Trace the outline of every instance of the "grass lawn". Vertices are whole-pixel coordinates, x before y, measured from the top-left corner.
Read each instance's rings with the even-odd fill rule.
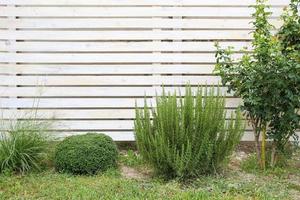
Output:
[[[299,156],[298,154],[292,163],[290,167],[270,171],[263,173],[252,173],[246,172],[235,165],[231,166],[229,170],[222,175],[218,176],[200,178],[189,183],[182,184],[177,181],[164,181],[144,174],[142,165],[131,158],[121,158],[122,170],[112,170],[96,176],[74,176],[66,174],[59,174],[50,169],[46,171],[38,173],[31,173],[24,176],[18,175],[0,175],[0,199],[123,199],[207,199],[300,199],[300,179]],[[127,169],[133,170],[134,173],[142,173],[133,179]],[[124,165],[126,170],[124,171]]]

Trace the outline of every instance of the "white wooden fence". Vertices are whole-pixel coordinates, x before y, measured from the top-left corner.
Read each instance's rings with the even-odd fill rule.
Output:
[[[216,85],[221,79],[212,73],[215,61],[214,54],[215,50],[214,42],[218,41],[225,46],[231,45],[239,49],[250,44],[252,28],[250,22],[253,9],[247,6],[255,4],[255,0],[96,0],[0,0],[0,105],[3,111],[2,118],[27,118],[26,114],[34,107],[38,106],[38,115],[40,119],[54,119],[53,132],[61,136],[84,133],[88,131],[103,132],[111,136],[115,140],[134,140],[133,133],[134,108],[136,100],[138,104],[142,106],[145,94],[151,102],[156,91],[160,93],[162,84],[170,91],[182,87],[188,82],[194,86],[203,84]],[[288,0],[271,0],[272,22],[277,27],[280,23],[278,19],[284,6],[288,4]],[[229,110],[235,108],[240,100],[229,95],[226,106]],[[251,127],[247,127],[244,140],[249,140]],[[237,51],[237,58],[241,54]]]

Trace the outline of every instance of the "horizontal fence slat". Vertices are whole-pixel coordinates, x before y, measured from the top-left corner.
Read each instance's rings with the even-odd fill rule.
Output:
[[[104,131],[104,133],[108,135],[114,139],[116,141],[133,141],[135,140],[133,131],[113,131],[115,132],[108,131]],[[84,134],[86,134],[86,131],[76,131],[78,132],[72,131],[69,131],[65,132],[56,132],[52,133],[53,136],[57,136],[57,138],[61,138],[73,135]],[[241,140],[244,141],[254,141],[254,136],[252,131],[245,131],[244,135],[243,135]],[[300,137],[300,132],[298,130],[297,135],[299,135]],[[92,132],[94,131],[90,131],[88,132]],[[293,140],[292,137],[291,140]]]
[[[76,53],[55,54],[47,53],[0,53],[0,62],[12,62],[35,63],[149,63],[153,62],[168,63],[172,62],[199,63],[214,63],[216,59],[215,58],[215,53],[162,53],[158,55],[151,53],[124,53],[120,54],[116,53],[84,53],[86,54]],[[235,54],[236,59],[237,58],[241,57],[241,54]]]
[[[138,0],[140,1],[132,0],[87,0],[83,1],[73,0],[53,0],[49,1],[41,0],[1,0],[0,5],[44,5],[42,6],[48,5],[71,6],[100,6],[98,5],[107,6],[184,6],[182,5],[189,6],[244,6],[253,5],[257,2],[254,0],[245,0],[241,1],[225,0],[213,0],[215,1],[207,0],[162,0],[164,1],[158,0]],[[271,0],[267,3],[278,6],[286,5],[290,2],[287,0]]]
[[[125,130],[133,131],[134,127],[134,120],[105,120],[105,123],[99,123],[102,121],[96,120],[62,120],[58,121],[54,121],[50,122],[51,125],[49,130],[63,131],[72,130],[79,130],[77,131],[84,130],[92,130],[111,131],[115,131],[122,130],[127,131]],[[249,132],[253,130],[250,124],[246,123],[245,124],[245,130]],[[4,120],[4,124],[8,124],[8,126],[12,123],[10,122],[5,122]],[[230,120],[226,120],[227,123]],[[110,127],[114,127],[113,129]]]
[[[242,7],[126,7],[126,10],[122,7],[72,7],[72,9],[65,7],[0,7],[0,16],[8,16],[31,17],[167,17],[171,16],[202,17],[246,17],[250,18],[252,13],[255,11],[254,8]],[[282,13],[282,7],[273,7],[269,9],[273,13],[272,16],[275,17],[279,17]]]
[[[134,128],[134,120],[107,120],[103,121],[95,120],[61,120],[59,121],[52,121],[51,126],[49,129],[50,130],[64,131],[71,130],[100,130],[104,131],[111,130],[117,131],[115,130],[131,130],[131,132]],[[12,122],[3,121],[4,127],[9,127],[10,123]],[[246,124],[246,130],[252,130],[250,126]]]
[[[110,74],[116,75],[120,74],[127,75],[146,74],[149,75],[154,73],[159,74],[212,74],[214,69],[214,65],[206,65],[196,64],[192,65],[186,64],[172,64],[162,65],[162,64],[155,66],[151,64],[147,64],[123,65],[122,64],[116,65],[93,65],[95,64],[87,65],[76,65],[64,64],[66,65],[58,64],[53,65],[49,64],[44,64],[30,65],[20,64],[16,65],[10,64],[0,64],[0,72],[6,74],[46,74],[59,75],[63,74],[68,75],[84,75],[89,74],[95,75],[99,74],[103,75]]]
[[[135,118],[135,109],[79,109],[44,109],[32,108],[34,109],[24,110],[20,110],[2,109],[0,112],[3,120],[4,119],[26,119],[36,117],[34,118],[41,119],[95,119],[131,119]]]
[[[20,31],[14,31],[0,30],[0,40],[49,40],[47,41],[56,40],[65,40],[63,41],[78,40],[84,41],[91,40],[207,40],[214,39],[223,40],[227,39],[236,40],[252,40],[252,35],[249,30],[201,30],[203,31],[195,30],[172,30],[150,31],[146,30],[142,31]]]
[[[35,98],[24,98],[14,99],[4,98],[0,98],[0,107],[5,108],[31,108],[35,107],[44,108],[111,108],[115,107],[116,108],[134,108],[136,104],[137,106],[142,107],[145,102],[144,98],[136,98],[138,99],[130,98],[46,98],[37,99]],[[236,107],[240,103],[240,99],[236,98],[226,98],[226,107]],[[155,106],[153,99],[147,99],[148,105],[152,105]]]
[[[146,85],[150,86],[155,85],[181,85],[189,83],[192,85],[207,84],[213,85],[220,83],[221,79],[217,76],[156,76],[0,76],[0,85],[18,85],[22,86],[31,85],[41,86],[54,85],[66,86],[77,85],[85,86],[108,85],[112,86],[133,85]]]
[[[113,131],[115,132],[108,131],[102,132],[104,131],[100,131],[100,133],[103,133],[109,136],[115,141],[135,141],[135,139],[134,135],[132,131]],[[88,132],[81,132],[77,131],[77,132],[68,131],[66,132],[58,132],[50,133],[48,134],[54,138],[54,139],[58,139],[58,140],[69,136],[82,134],[86,134]],[[90,133],[93,131],[89,131]],[[92,132],[95,133],[95,131]],[[99,134],[99,131],[98,132]]]
[[[162,88],[144,87],[87,87],[27,87],[0,87],[0,97],[10,96],[27,97],[69,97],[67,96],[76,97],[142,97],[147,96],[152,97],[158,95],[162,95],[163,91],[167,93],[171,92],[172,93],[176,92],[178,95],[185,95],[185,87],[166,87]],[[223,87],[219,89],[224,95],[228,88]],[[192,90],[195,94],[198,90],[198,87],[192,87]],[[219,93],[218,92],[217,88],[215,88],[215,94]],[[232,94],[227,94],[227,96],[232,96]]]
[[[32,19],[32,18],[19,19],[0,19],[0,28],[11,28],[34,29],[78,29],[89,28],[89,29],[126,28],[136,29],[139,28],[174,28],[197,29],[252,29],[253,26],[250,22],[253,20],[240,18],[241,19],[163,19],[165,18],[159,19],[139,18],[131,19],[121,18],[99,19],[82,18],[61,19],[54,18],[48,19],[42,18]],[[277,27],[281,24],[280,19],[273,19],[269,22]]]
[[[214,52],[216,51],[215,42],[198,41],[200,42],[142,42],[79,42],[54,42],[56,41],[48,42],[32,42],[28,41],[26,42],[18,42],[12,43],[4,41],[0,41],[0,50],[6,51],[39,52],[138,52],[167,51],[171,51],[206,52],[210,51]],[[239,51],[245,47],[249,50],[251,49],[251,42],[220,42],[219,45],[225,47],[232,46],[237,51]]]
[[[82,119],[86,120],[88,119],[92,120],[109,119],[135,119],[135,108],[129,109],[47,109],[31,108],[33,109],[18,110],[6,109],[2,109],[0,112],[2,119],[8,119],[6,120],[15,119],[32,119],[33,117],[36,119],[53,119],[58,120],[63,119],[67,120],[72,119]],[[227,109],[226,115],[229,119],[232,113],[234,113],[235,109]]]

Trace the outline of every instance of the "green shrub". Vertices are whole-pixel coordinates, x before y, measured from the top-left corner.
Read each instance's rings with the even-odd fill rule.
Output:
[[[175,177],[186,178],[197,176],[203,174],[208,174],[215,173],[225,165],[229,157],[241,138],[243,131],[243,125],[240,111],[237,110],[235,120],[232,113],[230,120],[226,121],[225,100],[224,96],[220,95],[220,90],[215,91],[213,88],[203,90],[199,88],[195,94],[192,93],[190,86],[188,86],[185,92],[185,96],[177,98],[176,93],[172,95],[163,93],[162,97],[157,97],[156,102],[157,107],[154,110],[145,105],[144,110],[136,109],[135,134],[138,149],[143,158],[154,167],[155,171],[159,174],[169,178]]]
[[[62,142],[58,144],[55,153],[54,164],[57,171],[61,172],[65,172],[75,174],[94,174],[99,171],[104,171],[112,167],[115,167],[117,162],[118,152],[116,145],[110,137],[103,134],[91,133],[83,135],[72,136],[65,138]]]
[[[2,126],[5,130],[0,132],[0,172],[11,171],[11,172],[24,173],[30,170],[35,169],[40,169],[41,164],[47,153],[48,142],[47,141],[48,137],[45,131],[49,124],[45,122],[39,122],[35,120],[27,120],[23,121],[15,121],[17,122],[9,121],[9,127]],[[4,120],[1,121],[4,122]]]

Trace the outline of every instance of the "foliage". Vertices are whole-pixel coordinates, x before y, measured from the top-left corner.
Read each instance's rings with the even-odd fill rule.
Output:
[[[241,120],[241,114],[238,109],[235,120],[232,113],[230,120],[226,121],[225,100],[224,96],[221,96],[219,88],[216,92],[214,88],[199,89],[194,95],[189,85],[185,91],[185,96],[177,98],[176,93],[167,95],[164,91],[162,96],[156,98],[156,109],[149,108],[145,102],[144,110],[136,109],[135,133],[138,149],[143,158],[154,167],[157,173],[169,177],[187,178],[216,172],[225,165],[229,156],[239,142],[243,132],[243,124]],[[214,96],[215,92],[218,95]]]
[[[245,160],[244,159],[241,163],[241,169],[248,173],[255,173],[260,171],[260,169],[258,165],[257,164],[257,159],[256,161],[257,155],[254,153],[253,153],[249,155],[248,156]]]
[[[299,63],[300,61],[300,19],[299,10],[300,0],[291,0],[290,7],[285,9],[285,11],[283,15],[282,16],[283,24],[278,33],[279,34],[277,34],[282,44],[283,48],[283,52],[287,55],[288,55],[292,58],[298,60]]]
[[[128,150],[126,153],[126,154],[120,156],[120,159],[121,163],[127,166],[133,167],[142,166],[144,163],[140,155],[135,152],[132,150]]]
[[[289,149],[289,153],[284,155],[280,154],[276,166],[272,168],[268,168],[264,171],[263,171],[257,166],[256,157],[255,153],[250,154],[246,159],[241,162],[241,169],[247,173],[251,173],[259,175],[264,175],[271,176],[269,175],[280,177],[280,178],[289,176],[289,174],[297,172],[296,168],[299,168],[298,171],[299,176],[300,174],[300,168],[297,165],[299,165],[299,158],[300,152],[294,149],[293,153],[290,151],[293,149]],[[271,162],[271,152],[268,152],[266,156],[266,162],[269,163]],[[286,162],[287,158],[289,159],[289,162]]]
[[[0,172],[4,172],[7,173],[8,171],[22,173],[35,169],[40,169],[43,160],[47,154],[48,140],[49,138],[46,132],[50,124],[46,122],[40,122],[34,119],[29,120],[21,121],[8,121],[2,120],[2,129],[6,129],[0,132]],[[3,124],[9,123],[8,127]]]
[[[283,21],[283,25],[277,34],[281,47],[282,57],[283,55],[285,59],[281,64],[282,71],[281,74],[284,75],[281,81],[285,84],[277,85],[278,86],[284,85],[281,90],[281,93],[277,95],[281,97],[276,100],[277,102],[276,106],[273,110],[275,114],[271,120],[270,124],[271,130],[267,133],[269,134],[269,138],[273,139],[276,145],[282,153],[290,136],[293,136],[296,141],[299,138],[295,134],[295,130],[300,127],[300,116],[299,112],[300,108],[300,14],[298,8],[300,1],[298,0],[291,0],[290,7],[286,10],[282,16]]]
[[[64,172],[76,174],[94,174],[99,171],[105,171],[111,167],[115,167],[117,162],[118,152],[117,148],[115,144],[109,136],[103,134],[91,133],[83,135],[72,136],[65,138],[62,142],[58,144],[55,152],[54,163],[56,170],[60,172]]]
[[[252,16],[256,18],[253,23],[255,30],[253,34],[254,38],[252,43],[253,49],[252,53],[245,53],[241,59],[237,61],[232,58],[232,48],[222,49],[217,45],[217,49],[216,58],[217,62],[215,70],[222,78],[223,85],[228,85],[228,90],[234,92],[236,96],[240,96],[243,100],[242,108],[246,113],[247,118],[249,119],[254,131],[257,155],[261,165],[264,166],[264,148],[260,149],[259,138],[262,133],[263,139],[266,131],[269,139],[273,140],[273,153],[271,165],[274,165],[276,161],[276,156],[279,151],[284,151],[285,147],[291,136],[297,139],[295,132],[299,126],[300,117],[298,113],[300,106],[300,64],[295,59],[291,59],[284,50],[285,46],[283,45],[284,41],[280,41],[278,37],[271,34],[272,25],[267,21],[271,13],[266,11],[267,7],[262,0],[258,0],[255,7],[256,11]],[[264,139],[262,144],[264,147]]]
[[[257,162],[256,157],[258,156],[254,153],[255,154],[250,154],[249,157],[242,162],[241,165],[242,170],[243,170],[248,173],[255,173],[259,174],[262,173],[262,172],[267,174],[268,173],[274,172],[275,170],[282,169],[287,167],[287,162],[285,162],[285,159],[280,159],[277,161],[277,165],[276,168],[266,168],[265,172],[264,170],[263,172],[257,164]],[[268,152],[266,156],[266,165],[267,167],[270,166],[271,159],[271,155],[269,151]],[[281,156],[280,158],[282,158]]]

